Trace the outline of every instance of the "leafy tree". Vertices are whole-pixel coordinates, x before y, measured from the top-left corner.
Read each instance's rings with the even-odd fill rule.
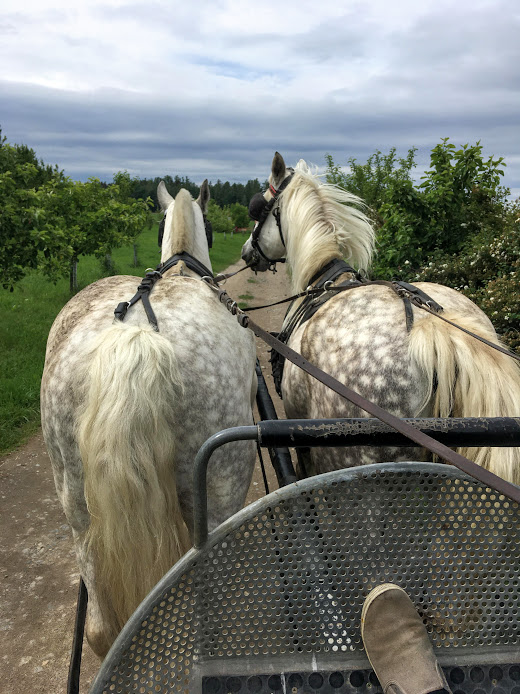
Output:
[[[250,221],[249,212],[247,207],[237,202],[230,205],[229,210],[234,227],[243,228],[248,228]]]
[[[363,198],[370,208],[372,217],[378,229],[378,251],[373,271],[380,277],[411,274],[430,259],[433,252],[441,250],[451,253],[458,253],[464,245],[465,239],[486,228],[491,237],[500,227],[501,210],[509,191],[500,186],[503,158],[483,160],[480,142],[457,149],[446,137],[431,151],[430,167],[417,186],[412,179],[411,171],[415,164],[415,148],[410,149],[406,158],[398,159],[393,148],[386,156],[377,151],[363,166],[350,158],[348,171],[344,172],[333,161],[331,156],[327,155],[327,180],[342,186]]]
[[[388,154],[382,154],[379,150],[370,156],[365,164],[358,163],[354,157],[348,158],[346,171],[334,163],[332,156],[328,153],[325,157],[327,162],[326,178],[328,182],[338,185],[361,198],[371,211],[377,221],[377,213],[387,193],[395,184],[412,181],[410,171],[415,165],[415,158],[416,148],[411,148],[405,158],[398,158],[396,154],[396,148],[392,148]]]
[[[73,265],[78,261],[81,255],[94,255],[102,260],[114,248],[131,243],[148,223],[147,203],[127,198],[131,181],[127,174],[119,173],[114,176],[114,183],[105,188],[98,179],[92,178],[85,183],[64,179],[57,184],[43,186],[39,191],[41,206],[32,231],[32,237],[43,254],[39,264],[42,270],[52,281],[67,274],[71,277],[71,289],[74,289]],[[57,238],[59,249],[54,248]]]
[[[393,148],[387,156],[377,152],[362,166],[353,159],[349,160],[349,168],[345,173],[327,154],[327,179],[365,198],[371,207],[371,214],[378,231],[377,254],[373,269],[375,277],[386,278],[397,277],[411,281],[421,280],[438,282],[463,291],[487,313],[510,346],[520,346],[520,300],[517,288],[520,277],[520,203],[507,203],[509,190],[500,185],[504,164],[502,158],[483,158],[481,144],[465,145],[458,149],[446,138],[432,150],[429,169],[417,184],[410,178],[416,149],[410,149],[405,159],[397,159]]]
[[[223,209],[211,198],[208,205],[207,217],[211,223],[215,233],[219,233],[232,232],[234,228],[234,224],[228,209]]]
[[[25,145],[10,145],[2,134],[2,131],[0,127],[0,173],[5,173],[10,172],[14,179],[28,188],[36,188],[52,178],[61,175],[57,166],[46,165],[42,160],[38,160],[34,150]],[[22,178],[18,181],[17,176],[18,171]],[[31,165],[32,168],[24,168],[24,165]]]
[[[23,146],[10,146],[1,137],[0,148],[0,266],[3,287],[10,288],[31,269],[41,269],[52,281],[67,275],[81,254],[94,254],[101,258],[113,248],[131,241],[145,226],[148,214],[148,203],[129,198],[132,182],[127,173],[116,173],[113,184],[106,186],[96,179],[91,179],[86,183],[76,182],[66,177],[55,167],[47,167],[36,159],[33,151]]]

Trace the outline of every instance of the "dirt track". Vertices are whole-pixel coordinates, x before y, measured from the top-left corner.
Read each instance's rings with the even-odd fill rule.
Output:
[[[0,460],[0,694],[62,694],[66,689],[69,656],[71,647],[78,577],[70,532],[56,497],[49,461],[40,431],[24,446]],[[267,274],[255,276],[247,271],[227,281],[226,289],[231,296],[250,295],[254,298],[239,299],[252,305],[266,303],[288,296],[288,284],[283,270],[275,275]],[[85,645],[83,656],[81,692],[86,693],[99,665],[99,661]],[[254,319],[271,331],[280,327],[285,308],[281,306],[257,312]],[[280,417],[283,411],[272,386],[267,347],[257,341],[257,352]],[[257,465],[248,497],[248,503],[264,495],[262,476]],[[272,489],[277,486],[270,475]]]

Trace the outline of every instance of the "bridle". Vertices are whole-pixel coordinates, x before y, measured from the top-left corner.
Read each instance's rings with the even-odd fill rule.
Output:
[[[280,195],[290,182],[294,174],[294,170],[290,169],[291,173],[285,178],[276,190],[270,183],[269,190],[272,195],[271,199],[266,201],[263,193],[258,193],[254,195],[249,204],[249,213],[251,218],[257,222],[251,236],[251,243],[258,262],[260,256],[269,263],[269,269],[274,269],[275,263],[285,263],[287,259],[283,258],[272,259],[268,257],[261,248],[259,242],[260,233],[271,211],[276,221],[281,241],[284,248],[286,246],[281,224],[281,218],[279,202]],[[256,263],[253,257],[253,268]]]

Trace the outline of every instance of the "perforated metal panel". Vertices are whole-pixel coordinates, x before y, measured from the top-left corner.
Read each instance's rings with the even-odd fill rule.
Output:
[[[204,678],[202,690],[203,694],[258,694],[284,692],[294,694],[316,692],[316,694],[382,694],[381,685],[372,670],[343,670],[333,672],[287,673],[280,675],[224,676]],[[516,664],[485,666],[443,667],[445,675],[453,694],[484,694],[489,691],[495,694],[520,694],[520,666]]]
[[[206,546],[185,556],[151,593],[126,626],[101,669],[91,692],[183,692],[219,691],[249,691],[247,682],[263,683],[259,691],[273,691],[268,678],[281,675],[286,690],[285,672],[301,678],[301,686],[291,687],[292,692],[320,690],[309,684],[309,673],[340,673],[351,688],[350,674],[368,667],[359,632],[362,604],[369,591],[381,582],[395,582],[405,589],[423,617],[442,666],[484,666],[485,681],[490,684],[489,665],[512,664],[520,662],[518,611],[520,536],[518,506],[448,465],[399,463],[351,469],[314,477],[279,490],[241,511],[212,534]],[[512,691],[520,685],[511,674],[505,691]],[[472,682],[469,669],[463,681]]]

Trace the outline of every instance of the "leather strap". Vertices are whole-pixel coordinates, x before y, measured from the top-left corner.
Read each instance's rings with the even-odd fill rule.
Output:
[[[193,256],[186,252],[182,252],[174,255],[157,267],[157,271],[162,275],[180,262],[184,262],[189,269],[195,272],[201,277],[209,277],[213,278],[213,273],[205,266]]]
[[[474,333],[453,322],[422,304],[420,308],[446,322],[490,347],[505,354],[506,355],[520,362],[520,356],[513,352]]]
[[[387,424],[416,443],[475,478],[484,484],[520,504],[520,488],[512,484],[466,458],[365,398],[316,366],[259,326],[238,308],[236,304],[224,290],[218,290],[218,298],[232,313],[236,314],[240,325],[252,330],[256,336],[260,338],[287,359],[345,399]]]
[[[158,322],[150,302],[149,296],[156,282],[160,279],[166,271],[172,268],[180,262],[184,262],[188,268],[197,273],[202,278],[208,278],[214,281],[213,273],[194,257],[184,251],[173,256],[153,270],[148,271],[138,287],[137,291],[130,301],[119,303],[114,311],[115,318],[121,321],[123,321],[129,308],[141,299],[148,320],[154,331],[159,332]]]

